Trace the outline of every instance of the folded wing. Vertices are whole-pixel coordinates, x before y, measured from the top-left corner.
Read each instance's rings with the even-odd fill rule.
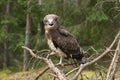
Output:
[[[81,50],[79,45],[75,37],[71,34],[65,29],[62,27],[58,27],[60,28],[56,28],[58,29],[53,32],[51,37],[52,37],[53,44],[54,44],[56,48],[60,48],[67,56],[68,58],[72,57],[70,58],[74,58],[78,60],[78,59],[81,60],[83,56],[83,54],[82,50]]]

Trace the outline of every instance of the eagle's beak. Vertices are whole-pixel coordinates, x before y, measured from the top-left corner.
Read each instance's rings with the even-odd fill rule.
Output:
[[[52,26],[54,25],[53,19],[49,19],[48,22],[49,25]]]

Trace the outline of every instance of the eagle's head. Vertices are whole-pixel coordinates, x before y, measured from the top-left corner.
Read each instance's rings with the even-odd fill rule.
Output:
[[[45,26],[45,28],[51,29],[55,28],[59,26],[58,20],[59,18],[57,15],[53,14],[49,14],[45,16],[43,22]]]

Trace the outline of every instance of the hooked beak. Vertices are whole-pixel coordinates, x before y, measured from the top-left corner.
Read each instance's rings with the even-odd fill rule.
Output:
[[[53,26],[54,24],[53,19],[49,19],[48,21],[48,25]]]

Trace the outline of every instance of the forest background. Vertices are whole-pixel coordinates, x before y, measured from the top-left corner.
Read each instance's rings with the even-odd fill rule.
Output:
[[[35,60],[20,47],[24,45],[25,45],[29,47],[35,52],[39,55],[45,56],[40,52],[43,50],[49,50],[45,36],[44,31],[43,19],[45,15],[53,13],[53,14],[57,14],[60,18],[60,24],[64,26],[70,32],[76,37],[80,45],[85,51],[91,46],[93,46],[97,51],[101,52],[109,46],[114,39],[115,35],[117,34],[120,29],[120,1],[118,0],[0,0],[0,64],[0,71],[2,72],[7,69],[8,70],[12,72],[15,72],[24,70],[24,71],[33,69],[37,69],[44,66],[44,63],[41,62],[37,60]],[[92,51],[89,51],[90,56],[91,55],[95,53]],[[56,57],[52,57],[55,58],[55,62],[57,61]]]

